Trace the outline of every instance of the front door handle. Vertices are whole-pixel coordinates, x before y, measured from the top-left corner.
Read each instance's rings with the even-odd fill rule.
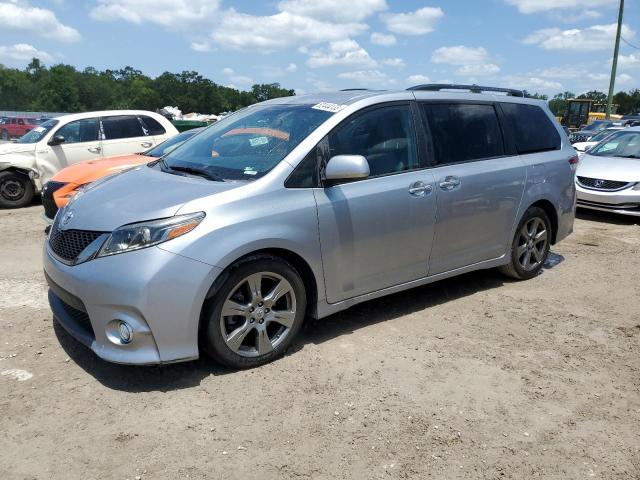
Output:
[[[456,188],[460,185],[461,182],[459,178],[455,176],[447,176],[444,180],[439,183],[440,188],[445,191],[450,191]]]
[[[152,143],[150,142],[142,142],[141,145],[142,147],[147,148],[151,147],[152,145]]]
[[[409,190],[410,195],[419,197],[424,196],[432,191],[432,186],[421,181],[418,181],[410,185]]]
[[[89,147],[88,150],[89,152],[94,153],[100,153],[101,151],[101,147]]]

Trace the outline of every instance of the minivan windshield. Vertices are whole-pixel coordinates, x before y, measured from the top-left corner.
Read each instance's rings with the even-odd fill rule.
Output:
[[[272,169],[305,138],[333,113],[307,105],[287,105],[269,104],[251,106],[228,117],[211,126],[188,142],[184,143],[164,157],[163,165],[169,170],[198,174],[214,179],[251,180],[263,176]]]
[[[592,142],[598,142],[606,138],[617,130],[608,129],[604,129],[606,130],[603,130],[591,137],[589,141]]]
[[[17,143],[27,144],[39,142],[59,121],[54,119],[46,121],[42,123],[37,127],[31,130],[17,140]]]
[[[597,120],[586,126],[581,129],[582,131],[589,132],[596,132],[612,125],[612,122],[609,121]]]
[[[591,150],[589,151],[589,155],[630,158],[640,158],[640,131],[620,131],[613,134],[602,141]]]

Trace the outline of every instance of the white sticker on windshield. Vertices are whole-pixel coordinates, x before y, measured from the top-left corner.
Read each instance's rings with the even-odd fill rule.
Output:
[[[342,105],[333,103],[325,102],[321,102],[311,107],[314,109],[316,109],[333,113],[335,113],[345,108],[346,108],[347,105]]]
[[[45,128],[41,127],[37,127],[33,129],[34,131],[39,133],[45,130]]]
[[[247,166],[249,167],[244,167],[244,169],[243,173],[246,175],[255,175],[258,173],[253,167]]]
[[[250,145],[253,147],[266,144],[269,142],[268,138],[264,136],[259,137],[251,138],[249,140]]]

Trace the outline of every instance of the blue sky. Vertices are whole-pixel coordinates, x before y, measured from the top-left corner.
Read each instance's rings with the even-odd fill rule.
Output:
[[[131,65],[152,76],[168,71],[195,70],[218,83],[246,90],[254,83],[278,82],[301,93],[351,87],[404,88],[413,84],[444,81],[515,87],[550,94],[568,90],[578,93],[593,89],[607,90],[619,0],[458,0],[440,1],[388,0],[277,0],[273,1],[213,0],[0,0],[0,64],[23,67],[33,55],[50,64],[62,62],[81,68],[92,66],[102,69]],[[640,51],[622,42],[616,91],[640,87]],[[640,46],[640,1],[626,0],[623,37],[636,47]]]

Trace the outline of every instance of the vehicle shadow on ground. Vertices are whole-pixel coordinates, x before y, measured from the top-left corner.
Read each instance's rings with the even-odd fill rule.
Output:
[[[359,329],[397,318],[480,292],[497,288],[512,281],[502,275],[496,269],[469,273],[363,303],[319,321],[312,321],[308,319],[298,338],[287,354],[292,354],[303,349],[307,343],[319,344],[337,337],[353,333]],[[204,378],[235,373],[235,371],[219,365],[203,355],[199,360],[169,365],[153,366],[134,366],[113,364],[100,359],[90,350],[77,342],[54,320],[54,330],[60,344],[70,359],[77,364],[107,388],[130,392],[170,391],[198,386]],[[564,261],[564,257],[551,252],[543,271],[553,268]]]
[[[602,211],[582,209],[578,208],[576,211],[576,217],[579,219],[597,222],[600,223],[605,223],[617,225],[640,225],[640,217],[638,217],[627,215],[616,214]]]

